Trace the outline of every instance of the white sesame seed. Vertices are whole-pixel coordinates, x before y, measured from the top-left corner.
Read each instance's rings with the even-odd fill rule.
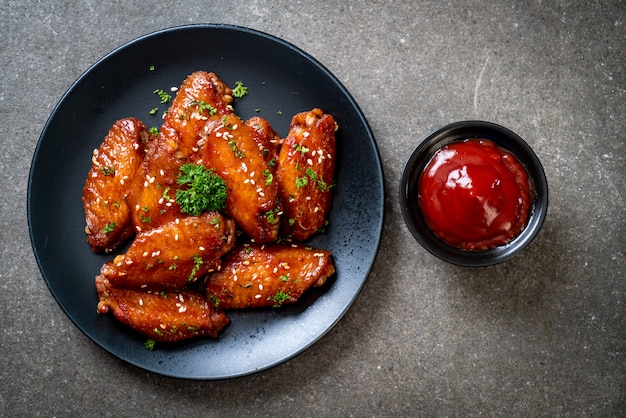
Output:
[[[173,85],[170,89],[171,92],[175,92],[178,91],[178,87],[174,86]]]
[[[233,130],[236,130],[238,126],[238,124],[234,124],[232,127]]]
[[[178,241],[179,237],[178,234],[175,234],[175,238],[174,236],[175,241]]]
[[[249,260],[245,260],[241,263],[244,265],[250,265],[250,261]]]
[[[199,246],[199,250],[201,251],[205,251],[205,247],[201,246]]]
[[[163,169],[160,170],[160,175],[163,176],[165,175],[163,174],[165,174]]]
[[[142,254],[143,257],[147,257],[148,256],[148,252],[147,251]]]
[[[145,181],[144,184],[144,188],[147,188],[149,184],[148,181]]]
[[[181,306],[178,311],[180,312],[178,313],[182,313],[186,311],[187,309],[185,306]]]
[[[180,220],[179,218],[176,218],[175,221],[176,224],[179,224]]]
[[[143,301],[140,297],[138,301],[140,306],[143,306]]]
[[[215,133],[215,136],[219,138],[220,137],[222,136],[222,132],[219,132],[219,131]]]
[[[313,163],[312,159],[308,158],[310,159],[307,159],[307,163],[308,165],[312,165]]]
[[[262,292],[263,288],[263,284],[259,284],[258,286],[260,291],[261,290]]]
[[[257,294],[256,296],[255,294],[255,299],[258,299],[262,297],[262,295],[261,294]]]

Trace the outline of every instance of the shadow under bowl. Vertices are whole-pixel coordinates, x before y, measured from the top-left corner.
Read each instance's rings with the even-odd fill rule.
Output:
[[[548,186],[544,170],[537,156],[528,144],[520,137],[508,129],[494,123],[482,121],[463,121],[450,124],[433,133],[417,146],[407,163],[401,179],[400,194],[400,204],[404,219],[411,233],[420,244],[433,255],[452,264],[473,267],[487,266],[503,262],[515,256],[531,242],[540,230],[546,216],[548,205]],[[419,181],[424,168],[437,150],[450,143],[467,139],[489,139],[505,150],[514,155],[526,170],[533,185],[531,208],[528,222],[520,234],[506,244],[482,251],[468,251],[446,243],[433,232],[426,223],[418,202]]]

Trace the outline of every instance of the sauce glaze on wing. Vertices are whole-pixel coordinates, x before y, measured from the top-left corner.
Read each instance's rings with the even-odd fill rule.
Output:
[[[204,296],[195,292],[182,290],[170,292],[158,292],[119,288],[115,287],[102,275],[96,277],[95,282],[97,292],[99,299],[98,312],[104,314],[112,311],[113,315],[121,322],[142,333],[157,342],[176,342],[200,336],[208,336],[216,339],[220,333],[228,324],[229,320],[223,312],[212,307]]]
[[[252,244],[238,247],[226,257],[221,270],[210,275],[206,283],[207,289],[207,297],[217,307],[224,309],[275,307],[296,302],[306,290],[313,286],[321,286],[336,272],[329,252],[300,245],[290,245],[270,244],[262,246]]]
[[[213,115],[221,116],[232,113],[232,90],[213,73],[198,71],[188,76],[181,85],[166,114],[158,135],[146,152],[146,156],[133,185],[129,200],[134,224],[137,232],[154,228],[181,216],[180,210],[174,199],[178,186],[176,182],[180,167],[187,162],[202,144],[201,133],[208,119]]]
[[[85,212],[87,240],[93,251],[99,253],[107,253],[117,249],[134,234],[130,209],[127,203],[127,196],[129,192],[131,183],[144,158],[146,144],[152,137],[147,131],[145,125],[136,118],[127,118],[116,121],[110,129],[99,148],[94,150],[91,167],[83,189],[82,203]]]
[[[203,139],[203,146],[194,156],[194,162],[213,169],[225,182],[227,187],[226,212],[249,237],[258,243],[264,243],[277,241],[282,207],[278,194],[278,186],[274,178],[276,167],[267,161],[256,141],[257,131],[246,125],[235,113],[218,117],[214,117],[207,122]]]
[[[327,215],[332,203],[332,194],[331,187],[334,182],[336,145],[335,136],[336,124],[332,116],[317,108],[310,111],[297,114],[293,117],[288,135],[284,140],[281,147],[278,161],[277,176],[281,198],[284,206],[283,227],[282,234],[299,241],[307,240],[325,224]]]
[[[126,253],[116,256],[114,260],[104,264],[101,269],[101,275],[110,281],[116,287],[159,290],[164,289],[180,289],[221,266],[221,257],[233,248],[235,241],[235,223],[217,212],[209,212],[196,217],[189,216],[177,219],[161,226],[138,234]]]

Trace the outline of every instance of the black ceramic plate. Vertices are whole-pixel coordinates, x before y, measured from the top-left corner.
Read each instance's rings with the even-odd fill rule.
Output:
[[[222,25],[194,25],[173,28],[147,35],[122,46],[100,60],[80,77],[60,100],[43,129],[32,161],[28,191],[28,218],[33,249],[43,276],[56,300],[70,318],[89,338],[114,355],[136,366],[159,374],[190,379],[219,379],[246,375],[277,365],[304,351],[329,331],[346,312],[364,285],[378,249],[383,223],[384,197],[383,175],[378,151],[367,121],[351,95],[331,73],[311,56],[281,39],[245,28]],[[235,110],[243,119],[256,115],[266,117],[281,135],[286,135],[291,118],[295,113],[319,107],[334,116],[339,125],[336,186],[328,233],[314,237],[309,244],[332,251],[337,273],[332,283],[307,295],[300,303],[283,309],[234,312],[230,314],[231,323],[218,340],[199,339],[170,346],[158,344],[152,352],[144,347],[145,337],[121,325],[110,315],[98,315],[94,278],[103,263],[113,257],[93,254],[86,242],[81,196],[93,149],[97,148],[115,120],[130,116],[138,117],[149,126],[158,125],[165,106],[152,91],[180,85],[186,76],[196,70],[213,71],[232,87],[240,80],[249,88],[249,94],[235,101]],[[154,106],[161,108],[155,116],[147,114]]]

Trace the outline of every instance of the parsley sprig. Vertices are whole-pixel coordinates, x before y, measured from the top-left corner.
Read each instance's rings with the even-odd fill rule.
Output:
[[[190,215],[196,216],[205,211],[214,211],[221,210],[225,207],[226,193],[226,185],[223,179],[213,171],[206,169],[203,165],[189,164],[185,164],[180,167],[180,172],[176,183],[182,186],[188,186],[185,188],[181,188],[176,191],[175,199],[181,207],[181,211]]]

